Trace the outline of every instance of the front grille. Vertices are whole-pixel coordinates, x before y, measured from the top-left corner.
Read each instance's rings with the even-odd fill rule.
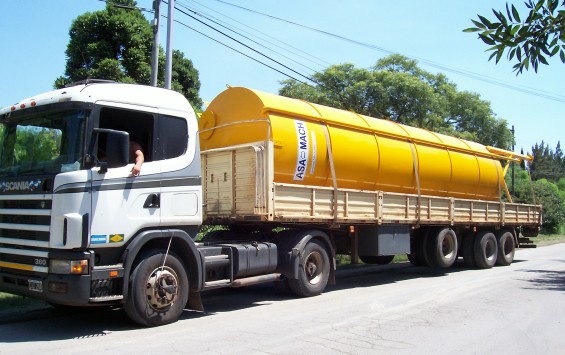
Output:
[[[48,249],[49,245],[51,210],[52,203],[50,195],[38,195],[34,194],[22,195],[0,195],[0,270],[13,272],[21,275],[43,273],[47,272]]]
[[[28,209],[47,210],[51,210],[52,202],[51,200],[42,199],[30,200],[20,200],[0,199],[0,210],[5,209]],[[13,196],[5,196],[9,198]]]
[[[48,242],[50,236],[49,232],[33,231],[22,230],[12,229],[0,229],[0,238],[6,238],[26,240],[31,240]]]

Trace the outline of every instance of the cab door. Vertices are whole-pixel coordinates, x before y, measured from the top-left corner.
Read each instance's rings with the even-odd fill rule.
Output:
[[[111,107],[104,107],[100,110],[99,127],[128,132],[131,140],[140,143],[145,159],[139,176],[133,176],[131,172],[134,165],[133,161],[124,166],[104,169],[99,166],[92,168],[92,219],[90,241],[90,247],[116,247],[122,245],[130,238],[142,229],[159,226],[161,218],[160,200],[161,188],[160,184],[161,165],[159,160],[154,160],[156,143],[155,139],[156,113]],[[99,136],[97,150],[101,161],[104,157],[104,138]]]

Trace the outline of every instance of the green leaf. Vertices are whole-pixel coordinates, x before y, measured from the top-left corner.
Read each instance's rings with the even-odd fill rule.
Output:
[[[479,36],[483,41],[484,42],[489,45],[496,45],[496,42],[494,41],[490,38],[489,37],[482,34],[479,34]]]
[[[548,65],[548,63],[546,59],[543,55],[540,54],[538,57],[540,62],[546,65]]]
[[[503,52],[503,48],[500,48],[498,51],[498,53],[496,58],[496,62],[497,64],[502,56]]]
[[[492,23],[486,18],[480,15],[478,15],[479,18],[482,23],[489,28],[490,28],[491,25],[492,27]]]
[[[487,27],[483,24],[480,22],[474,20],[470,20],[476,25],[474,26],[478,26],[476,27],[482,29],[487,29]]]
[[[496,56],[497,55],[497,51],[494,51],[489,57],[488,61],[489,59],[489,61],[493,59],[492,58]]]
[[[471,33],[472,32],[478,32],[482,31],[481,29],[472,27],[470,28],[464,29],[463,32]]]
[[[519,14],[515,6],[513,4],[512,6],[512,13],[515,21],[517,22],[521,22]]]
[[[561,50],[560,53],[560,58],[563,64],[564,62],[565,64],[565,51]]]
[[[517,49],[518,48],[514,48],[509,52],[508,59],[511,60],[514,58],[514,57],[516,53]]]

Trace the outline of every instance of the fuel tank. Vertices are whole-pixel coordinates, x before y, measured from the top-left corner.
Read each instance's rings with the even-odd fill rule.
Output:
[[[274,182],[284,183],[369,190],[498,201],[504,181],[500,155],[494,154],[487,147],[477,143],[385,120],[361,115],[351,112],[240,87],[231,87],[218,95],[209,105],[199,120],[201,151],[250,143],[272,141],[274,148]]]

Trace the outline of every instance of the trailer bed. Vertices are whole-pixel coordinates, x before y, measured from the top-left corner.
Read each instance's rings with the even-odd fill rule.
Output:
[[[372,224],[451,225],[478,226],[482,225],[513,226],[538,226],[541,222],[541,207],[537,205],[510,203],[499,201],[488,201],[375,191],[344,189],[338,188],[278,183],[274,181],[272,143],[268,141],[253,144],[216,149],[202,152],[203,185],[205,202],[204,209],[204,218],[207,223],[228,223],[237,221],[318,224],[334,225],[339,224]]]

